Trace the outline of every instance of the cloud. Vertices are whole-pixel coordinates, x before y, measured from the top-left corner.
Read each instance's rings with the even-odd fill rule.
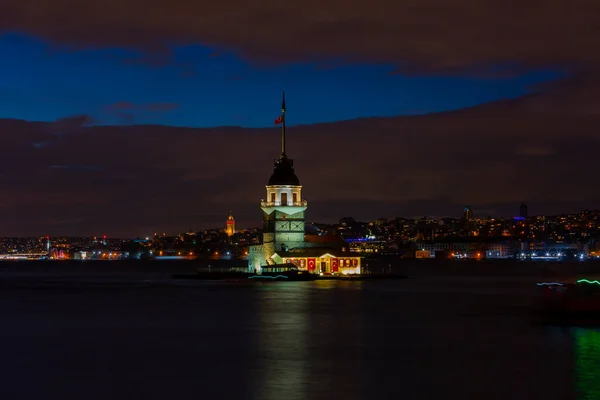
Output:
[[[520,66],[561,65],[567,68],[598,67],[600,55],[595,49],[600,37],[600,4],[584,0],[560,1],[522,0],[517,5],[503,0],[459,0],[451,2],[440,0],[378,0],[350,3],[338,0],[309,0],[301,2],[278,2],[274,0],[259,0],[239,13],[239,1],[197,1],[192,4],[183,0],[155,0],[150,3],[140,0],[88,0],[74,4],[69,0],[5,0],[0,7],[0,24],[6,32],[24,32],[76,47],[103,46],[117,46],[134,48],[157,54],[168,54],[169,44],[201,44],[234,51],[256,61],[270,62],[331,59],[382,61],[398,64],[403,70],[419,73],[437,71],[453,72],[470,71],[498,65]]]
[[[600,189],[595,185],[600,116],[596,113],[579,113],[568,104],[581,93],[595,90],[575,80],[548,87],[543,94],[490,103],[464,110],[411,117],[367,118],[323,124],[293,126],[288,129],[288,153],[295,161],[296,171],[310,205],[307,214],[310,221],[334,221],[346,214],[365,219],[383,216],[458,215],[464,205],[471,205],[476,212],[514,215],[520,202],[527,202],[533,214],[572,211],[600,204]],[[42,123],[0,119],[0,143],[7,156],[0,158],[0,170],[12,172],[0,176],[3,194],[0,200],[0,234],[92,234],[101,231],[113,236],[150,234],[156,231],[176,232],[194,228],[220,227],[231,208],[241,227],[258,227],[261,223],[259,204],[279,150],[279,132],[276,128],[256,129],[229,127],[198,129],[157,126],[85,126],[80,123],[58,137],[54,133],[65,121]],[[60,216],[64,224],[43,225],[48,215]],[[531,107],[532,102],[550,105],[546,107]],[[117,108],[127,109],[131,106],[124,103]],[[36,148],[35,143],[50,143]]]
[[[152,112],[165,112],[172,111],[180,107],[180,105],[176,103],[170,103],[166,102],[162,103],[156,103],[136,104],[128,102],[118,102],[107,106],[107,109],[115,112],[124,111]]]
[[[47,126],[52,129],[53,132],[57,133],[72,132],[78,130],[84,126],[92,124],[94,120],[91,116],[87,115],[79,115],[75,116],[67,117],[56,120],[55,123]]]
[[[177,109],[181,106],[176,103],[163,102],[155,103],[137,104],[124,101],[111,104],[105,107],[103,111],[109,118],[111,121],[114,117],[120,122],[118,123],[129,125],[135,123],[136,118],[141,115],[154,114],[160,114],[170,112]]]

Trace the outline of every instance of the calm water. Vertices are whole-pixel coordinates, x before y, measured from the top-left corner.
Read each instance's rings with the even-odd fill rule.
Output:
[[[600,331],[585,329],[562,329],[537,325],[530,312],[536,294],[530,278],[425,278],[397,281],[367,282],[203,283],[171,284],[165,280],[160,285],[109,284],[77,287],[69,285],[33,289],[5,285],[0,291],[0,398],[119,399],[432,399],[600,399]]]

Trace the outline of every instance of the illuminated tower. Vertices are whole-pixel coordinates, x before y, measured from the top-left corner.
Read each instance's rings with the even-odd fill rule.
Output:
[[[50,243],[50,238],[48,235],[46,238],[46,250],[49,254],[50,250],[51,242]]]
[[[283,96],[281,114],[277,121],[282,124],[282,132],[281,155],[274,163],[274,170],[266,187],[266,201],[261,201],[261,208],[263,212],[263,244],[269,254],[278,251],[284,251],[304,247],[304,212],[307,207],[306,201],[302,200],[301,193],[302,188],[294,170],[293,160],[287,157],[285,145],[285,97]]]
[[[227,219],[226,224],[226,230],[225,230],[228,237],[230,237],[234,235],[235,231],[235,221],[233,216],[232,215],[231,210],[230,213]]]
[[[281,156],[274,161],[274,169],[266,187],[266,200],[261,200],[261,208],[263,212],[263,245],[249,261],[251,265],[264,265],[272,262],[271,257],[276,251],[286,251],[304,247],[304,213],[307,207],[307,201],[302,199],[300,182],[294,171],[293,160],[287,157],[285,145],[285,96],[282,100],[282,114],[274,123],[282,124],[281,143]]]

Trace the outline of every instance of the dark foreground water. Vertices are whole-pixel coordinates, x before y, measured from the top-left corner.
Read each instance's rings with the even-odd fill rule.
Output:
[[[549,327],[538,324],[531,312],[536,301],[535,278],[487,278],[463,276],[459,277],[422,277],[403,281],[226,283],[194,282],[176,283],[164,278],[153,283],[129,279],[116,282],[81,280],[80,284],[53,282],[45,285],[5,284],[0,288],[0,399],[445,399],[600,399],[600,330]]]

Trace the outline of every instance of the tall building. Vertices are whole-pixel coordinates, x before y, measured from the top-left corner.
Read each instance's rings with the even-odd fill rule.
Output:
[[[468,207],[464,207],[463,213],[463,217],[461,218],[460,223],[462,230],[463,235],[470,236],[472,236],[473,232],[473,212],[471,208],[467,206]]]
[[[525,219],[529,218],[528,217],[528,206],[525,204],[523,203],[520,205],[519,216]]]
[[[313,273],[360,273],[360,257],[350,255],[349,246],[340,236],[318,238],[305,234],[305,214],[308,204],[302,197],[302,187],[298,178],[295,173],[293,160],[287,157],[285,143],[285,97],[282,99],[281,116],[276,119],[275,124],[282,124],[281,143],[281,156],[274,161],[274,169],[266,187],[266,199],[261,200],[261,209],[263,213],[263,245],[251,246],[249,250],[248,265],[249,270],[260,272],[260,267],[266,265],[292,263],[298,266],[299,270],[306,270]]]
[[[464,210],[463,216],[465,220],[465,221],[469,222],[473,220],[473,212],[471,208],[469,207],[465,207]]]
[[[232,215],[231,210],[230,213],[227,219],[226,223],[226,227],[225,231],[228,237],[230,237],[234,235],[235,231],[235,221],[233,216]]]

